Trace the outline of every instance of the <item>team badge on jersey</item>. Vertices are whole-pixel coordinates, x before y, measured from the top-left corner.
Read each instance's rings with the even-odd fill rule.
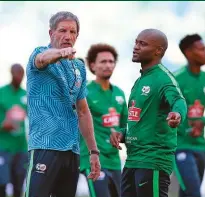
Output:
[[[110,108],[108,109],[109,113],[102,116],[103,125],[104,127],[108,127],[119,126],[120,116],[120,114],[118,114],[115,108]]]
[[[141,110],[140,108],[135,107],[136,102],[137,101],[133,100],[131,101],[131,105],[128,110],[128,120],[131,121],[139,121],[140,120],[140,116]]]
[[[195,100],[194,104],[189,107],[188,112],[188,117],[191,118],[195,118],[202,117],[204,113],[204,107],[201,103],[200,100]]]
[[[122,105],[124,102],[124,98],[121,96],[116,96],[115,98],[118,103],[118,104]]]
[[[105,172],[101,171],[100,174],[100,175],[97,180],[104,180],[106,176]]]
[[[27,102],[27,97],[26,96],[22,96],[24,97],[20,97],[22,98],[20,99],[22,104],[26,104]]]
[[[75,69],[75,75],[78,77],[81,75],[79,69]]]
[[[75,69],[76,80],[75,85],[75,86],[79,88],[81,86],[81,82],[82,78],[81,80],[81,74],[79,70],[80,69]]]
[[[148,95],[150,91],[150,87],[148,86],[143,86],[142,90],[142,94],[140,95],[144,95],[147,96]]]

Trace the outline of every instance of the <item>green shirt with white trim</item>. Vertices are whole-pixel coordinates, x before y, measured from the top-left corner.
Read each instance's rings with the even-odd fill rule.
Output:
[[[94,81],[90,81],[87,86],[88,93],[87,97],[87,101],[92,115],[94,127],[94,133],[98,148],[100,151],[100,159],[101,167],[104,168],[114,170],[121,170],[121,164],[119,155],[119,151],[111,145],[110,140],[111,128],[114,128],[117,132],[122,132],[126,130],[127,122],[127,117],[128,113],[127,108],[124,92],[117,86],[111,85],[111,88],[107,90],[103,90],[100,85]],[[82,171],[90,167],[88,150],[84,140],[81,135],[80,148],[80,167]]]
[[[170,111],[171,112],[176,112],[180,113],[183,122],[187,112],[187,108],[185,100],[174,77],[171,72],[166,69],[162,64],[158,64],[142,72],[141,76],[135,83],[131,91],[128,106],[128,128],[125,139],[127,150],[127,158],[125,167],[130,168],[140,168],[166,171],[166,173],[171,174],[173,167],[174,154],[177,146],[177,128],[170,128],[166,119]]]
[[[185,97],[188,108],[188,113],[186,118],[183,124],[179,127],[178,138],[178,147],[176,147],[180,150],[185,149],[194,150],[205,151],[205,145],[204,130],[201,131],[201,135],[198,137],[193,137],[189,134],[192,128],[190,124],[189,125],[189,120],[200,120],[205,123],[205,119],[203,115],[204,114],[205,100],[205,72],[201,71],[199,74],[195,74],[190,71],[189,70],[188,66],[186,66],[176,71],[175,75],[176,79],[178,82],[183,95]]]

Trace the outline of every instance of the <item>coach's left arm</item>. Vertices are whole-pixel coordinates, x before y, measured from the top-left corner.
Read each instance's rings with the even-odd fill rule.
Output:
[[[92,152],[90,156],[90,160],[91,172],[88,178],[92,179],[94,182],[99,177],[100,173],[100,166],[99,157],[97,153],[99,153],[98,149],[97,148],[96,141],[94,135],[94,131],[92,118],[87,102],[86,98],[78,100],[77,101],[76,106],[79,119],[79,124],[80,130],[90,152],[91,150]]]
[[[78,100],[76,104],[77,111],[79,120],[79,124],[80,130],[86,142],[87,146],[89,150],[97,150],[97,147],[94,135],[94,131],[92,118],[87,102],[88,101],[84,98],[85,99]]]

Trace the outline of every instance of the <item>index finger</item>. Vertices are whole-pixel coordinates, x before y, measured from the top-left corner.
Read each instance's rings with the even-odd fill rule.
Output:
[[[76,53],[76,49],[72,48],[72,54],[75,54]]]
[[[166,120],[170,120],[172,118],[168,117],[167,116]]]
[[[181,121],[178,119],[172,119],[168,121],[171,123],[177,123]]]
[[[101,166],[96,166],[96,170],[93,178],[93,181],[96,181],[100,175],[101,170],[100,167]]]
[[[95,173],[96,169],[95,163],[93,162],[91,162],[91,173]]]

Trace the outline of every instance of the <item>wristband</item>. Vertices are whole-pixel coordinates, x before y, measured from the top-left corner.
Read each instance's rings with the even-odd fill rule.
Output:
[[[100,153],[100,151],[98,150],[90,150],[89,153],[89,155],[95,154],[99,155]]]

